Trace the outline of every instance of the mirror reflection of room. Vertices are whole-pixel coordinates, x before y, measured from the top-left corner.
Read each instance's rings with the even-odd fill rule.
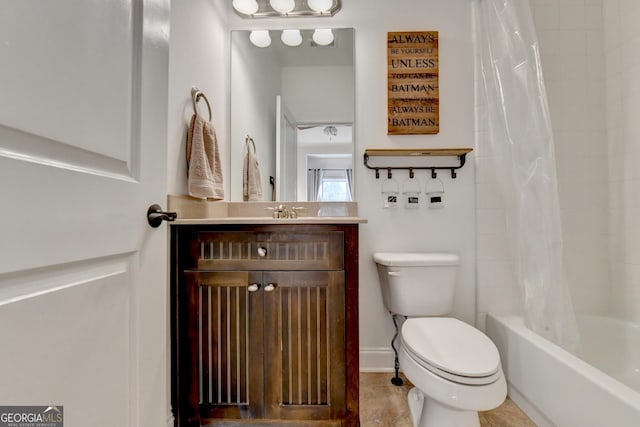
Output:
[[[322,125],[299,125],[297,131],[298,165],[305,165],[306,177],[298,175],[298,192],[304,192],[297,200],[318,201],[353,201],[353,157],[352,128],[351,124],[324,124]]]
[[[247,147],[245,142],[247,135],[255,142],[255,155],[260,168],[262,201],[354,201],[353,164],[354,76],[353,59],[354,29],[331,29],[334,39],[329,45],[321,45],[313,41],[314,29],[303,29],[300,33],[303,41],[297,46],[288,46],[281,40],[282,30],[269,30],[270,44],[266,47],[256,46],[251,40],[251,31],[232,31],[231,38],[231,201],[243,201],[243,165]]]

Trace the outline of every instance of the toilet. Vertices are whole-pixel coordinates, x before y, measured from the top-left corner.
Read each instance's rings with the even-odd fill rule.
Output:
[[[467,323],[451,317],[446,317],[452,310],[454,299],[459,259],[458,255],[441,253],[396,253],[375,253],[373,257],[377,265],[384,304],[391,313],[407,317],[400,330],[400,347],[397,353],[401,369],[414,387],[409,393],[408,402],[414,427],[480,427],[478,412],[496,408],[505,400],[507,389],[498,351],[493,342],[484,334]]]

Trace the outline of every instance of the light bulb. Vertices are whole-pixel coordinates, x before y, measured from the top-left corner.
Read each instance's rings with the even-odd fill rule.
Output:
[[[313,33],[312,38],[315,43],[319,45],[326,46],[331,44],[334,40],[334,36],[331,29],[316,29]]]
[[[280,13],[285,14],[291,12],[295,7],[295,0],[270,0],[270,4],[273,9]]]
[[[233,7],[239,12],[247,15],[251,15],[257,12],[259,8],[259,6],[256,0],[233,0]]]
[[[249,38],[252,43],[257,47],[264,48],[268,47],[271,43],[271,38],[268,30],[253,30],[250,34]]]
[[[333,0],[308,0],[308,4],[309,8],[317,12],[321,13],[329,11],[333,4]]]
[[[281,38],[282,41],[285,45],[293,47],[298,46],[302,43],[302,38],[301,33],[299,29],[287,29],[282,31]]]

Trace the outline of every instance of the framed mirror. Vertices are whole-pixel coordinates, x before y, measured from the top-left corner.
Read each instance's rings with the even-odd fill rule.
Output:
[[[259,47],[252,43],[251,31],[231,31],[231,101],[230,200],[293,201],[353,200],[354,104],[354,29],[332,29],[333,39],[328,45],[317,44],[313,39],[314,30],[300,30],[301,41],[298,46],[288,46],[281,40],[282,30],[269,30],[270,45],[266,47]],[[255,158],[258,165],[259,185],[249,179],[247,175],[257,176],[251,162]]]

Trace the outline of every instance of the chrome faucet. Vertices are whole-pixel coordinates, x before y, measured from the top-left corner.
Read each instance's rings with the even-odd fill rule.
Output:
[[[281,204],[274,207],[267,207],[264,209],[272,211],[272,218],[277,219],[294,219],[298,218],[298,211],[306,208],[302,207],[293,207],[289,208],[286,206]]]

